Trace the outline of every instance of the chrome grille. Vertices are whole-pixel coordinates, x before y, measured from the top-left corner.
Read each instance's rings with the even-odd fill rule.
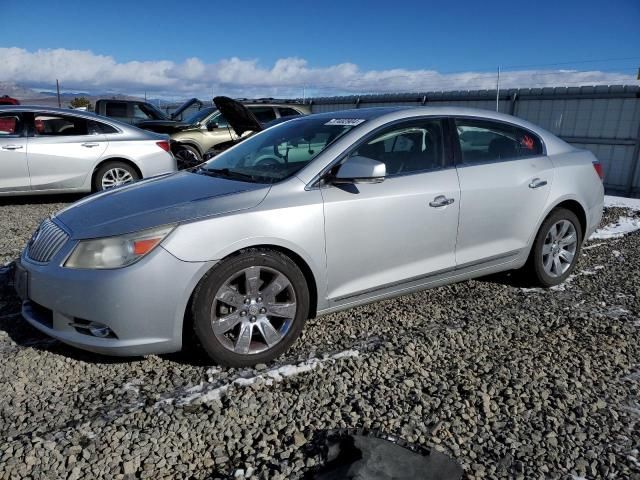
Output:
[[[27,256],[31,259],[37,262],[44,263],[49,262],[54,255],[55,255],[68,239],[68,234],[49,219],[45,219],[41,224],[32,237],[27,246]]]

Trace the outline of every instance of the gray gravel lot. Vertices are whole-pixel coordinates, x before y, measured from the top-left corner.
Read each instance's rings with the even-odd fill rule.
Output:
[[[547,291],[523,289],[508,274],[435,289],[309,321],[302,337],[290,352],[273,364],[245,370],[214,368],[196,353],[129,359],[107,358],[69,348],[40,334],[20,319],[17,299],[8,287],[0,287],[0,479],[29,478],[296,478],[322,461],[317,445],[328,429],[365,428],[449,453],[462,464],[467,478],[640,478],[640,257],[640,233],[618,239],[593,241],[584,252],[574,276],[566,286]],[[15,258],[39,220],[63,206],[63,198],[0,204],[0,263]],[[603,223],[609,223],[620,215],[640,215],[620,209],[608,209]],[[290,366],[305,361],[304,371],[294,376]]]

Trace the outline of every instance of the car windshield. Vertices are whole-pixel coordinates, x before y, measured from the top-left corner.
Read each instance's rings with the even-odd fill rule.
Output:
[[[307,117],[282,123],[253,136],[243,141],[233,148],[220,154],[204,164],[200,173],[218,175],[258,183],[274,183],[290,177],[303,168],[330,144],[365,120],[343,122],[337,119]]]
[[[217,110],[215,107],[208,107],[210,108],[205,108],[196,112],[190,116],[184,122],[192,125],[199,123],[212,113]]]

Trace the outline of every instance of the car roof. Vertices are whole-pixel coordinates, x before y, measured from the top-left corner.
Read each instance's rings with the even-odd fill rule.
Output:
[[[56,113],[65,114],[75,114],[88,117],[94,118],[99,120],[106,118],[85,110],[81,110],[66,108],[51,107],[39,105],[1,105],[0,109],[4,110],[19,111],[23,111],[27,112],[32,111]]]
[[[67,115],[72,115],[105,123],[113,126],[122,131],[149,136],[159,136],[152,132],[140,129],[127,123],[116,120],[112,118],[99,115],[89,111],[66,108],[49,107],[38,105],[0,105],[0,112],[8,111],[21,112],[34,112],[55,113]]]
[[[539,135],[547,142],[563,142],[555,136],[544,129],[521,118],[489,110],[476,108],[445,106],[391,106],[386,107],[358,108],[313,114],[302,118],[349,119],[377,120],[381,122],[387,122],[424,116],[436,116],[449,117],[456,116],[499,121],[522,127]]]

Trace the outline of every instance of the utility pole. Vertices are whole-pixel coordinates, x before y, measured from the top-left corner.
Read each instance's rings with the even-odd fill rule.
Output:
[[[303,85],[302,92],[302,96],[303,104],[307,103],[306,102],[306,86]]]
[[[497,77],[496,97],[496,112],[499,112],[499,103],[500,85],[500,78],[501,68],[502,67],[498,66]]]
[[[59,82],[57,78],[56,81],[57,93],[58,107],[61,108],[61,104],[60,91]]]

